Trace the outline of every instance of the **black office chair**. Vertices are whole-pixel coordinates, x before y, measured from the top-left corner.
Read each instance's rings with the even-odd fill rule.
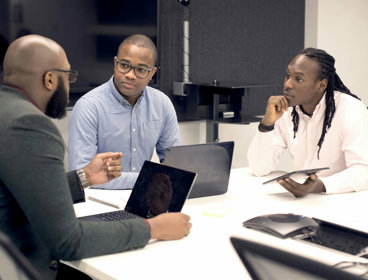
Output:
[[[11,279],[18,280],[36,280],[43,279],[31,264],[19,250],[6,235],[2,232],[0,232],[0,280],[7,280]]]

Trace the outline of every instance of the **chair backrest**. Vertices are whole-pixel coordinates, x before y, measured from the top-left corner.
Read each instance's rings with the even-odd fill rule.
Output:
[[[38,280],[43,278],[39,274],[27,259],[4,233],[0,231],[0,280],[14,279],[15,280]]]

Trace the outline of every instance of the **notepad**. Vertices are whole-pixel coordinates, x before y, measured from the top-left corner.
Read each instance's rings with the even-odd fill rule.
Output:
[[[105,193],[102,195],[98,194],[94,194],[88,195],[88,199],[92,201],[96,202],[113,207],[119,209],[124,209],[125,206],[127,202],[127,198],[114,194],[114,192],[113,190],[109,190],[110,193],[111,191],[110,195],[105,194]]]

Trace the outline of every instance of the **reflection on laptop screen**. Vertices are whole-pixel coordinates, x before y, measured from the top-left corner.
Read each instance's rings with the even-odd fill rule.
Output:
[[[140,172],[124,210],[115,211],[81,217],[78,219],[84,221],[112,221],[139,218],[150,218],[165,212],[180,212],[196,179],[196,173],[148,161],[145,161]]]
[[[244,252],[245,257],[259,278],[258,279],[266,280],[267,279],[278,280],[293,279],[314,280],[327,279],[316,275],[303,271],[270,259],[268,259],[259,255],[248,252]]]
[[[180,212],[196,177],[196,173],[183,170],[147,161],[146,161],[143,166],[127,203],[125,210],[141,217],[151,217],[166,212]]]
[[[236,252],[237,252],[245,267],[253,279],[258,280],[272,280],[299,279],[313,280],[326,279],[364,279],[356,275],[329,265],[315,261],[311,259],[259,243],[239,238],[231,237],[230,239]]]

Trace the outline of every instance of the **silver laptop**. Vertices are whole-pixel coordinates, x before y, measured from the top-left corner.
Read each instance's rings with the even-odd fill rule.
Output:
[[[227,192],[232,162],[234,146],[234,141],[229,141],[227,142],[218,142],[193,145],[176,146],[166,149],[165,156],[165,165],[174,167],[198,173],[198,177],[189,195],[189,198],[193,198],[210,196],[223,194]]]
[[[140,172],[134,187],[128,200],[124,210],[114,211],[95,215],[87,216],[79,218],[80,220],[101,221],[101,220],[110,221],[137,218],[149,218],[165,212],[180,212],[197,177],[196,173],[148,161],[145,161]]]

